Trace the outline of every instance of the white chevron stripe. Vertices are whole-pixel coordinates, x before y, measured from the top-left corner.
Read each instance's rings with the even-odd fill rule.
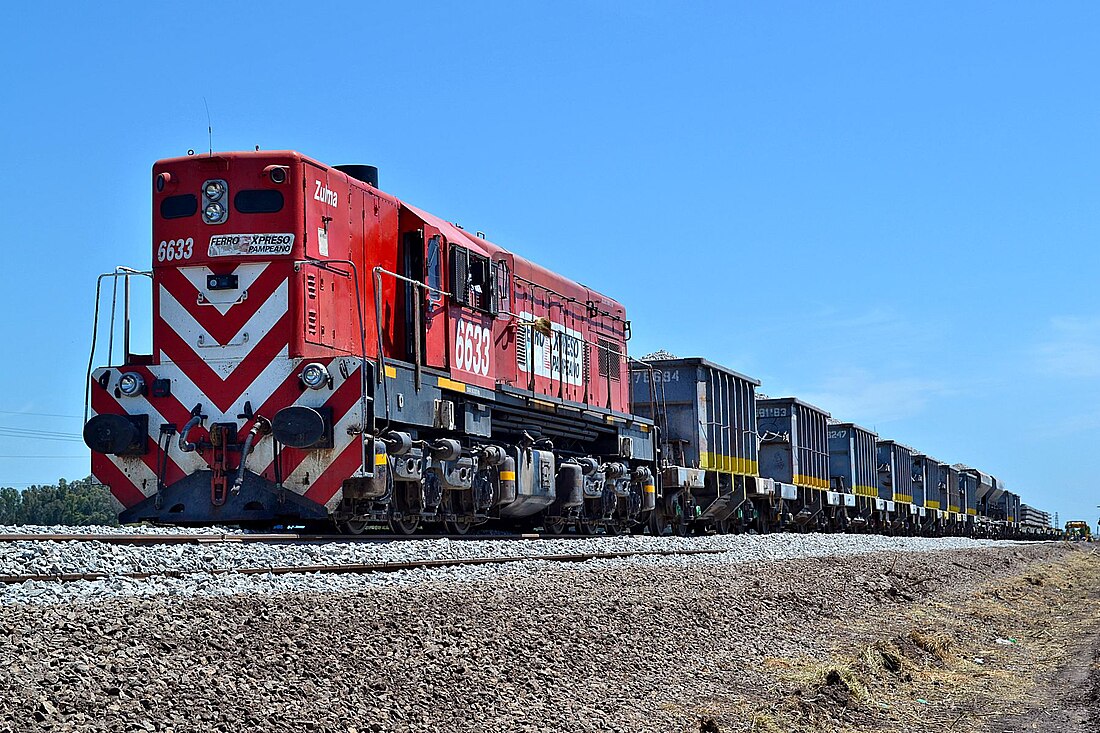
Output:
[[[305,493],[313,481],[343,449],[356,440],[359,435],[348,435],[347,426],[359,424],[361,415],[360,404],[357,399],[346,414],[339,417],[334,428],[334,448],[321,451],[311,451],[308,457],[297,468],[284,478],[284,485],[290,490],[300,494]],[[323,407],[327,399],[347,380],[359,381],[360,360],[352,358],[337,358],[327,364],[333,379],[333,390],[305,390],[292,404],[313,407]],[[250,470],[260,473],[269,469],[274,459],[272,442],[269,437],[258,445],[249,461]],[[339,367],[341,360],[346,366],[349,375],[346,379],[341,375]],[[302,483],[308,473],[308,483]]]
[[[284,481],[287,488],[298,493],[305,493],[312,484],[347,447],[363,438],[359,433],[348,435],[348,426],[360,424],[360,409],[357,401],[346,413],[337,420],[334,426],[334,449],[310,451],[305,459]],[[331,512],[342,500],[342,491],[338,489],[325,505]],[[368,451],[368,460],[373,460],[372,451]]]
[[[111,455],[110,459],[146,497],[156,491],[157,479],[155,472],[146,465],[141,457],[122,457]],[[161,424],[170,423],[143,395],[121,399],[112,398],[122,411],[131,415],[145,414],[149,416],[147,433],[156,445],[159,441]],[[197,453],[183,453],[178,446],[178,439],[172,438],[169,447],[169,458],[186,474],[205,468],[207,464]],[[98,380],[107,369],[99,369],[94,372],[94,378]],[[153,374],[158,377],[157,368],[152,367]],[[114,384],[108,384],[108,391],[113,388]],[[115,373],[116,382],[120,374]],[[177,429],[182,429],[183,425],[177,425]],[[97,414],[93,408],[90,414]]]
[[[288,358],[285,347],[225,413],[220,413],[215,406],[178,366],[166,361],[165,354],[161,353],[162,365],[148,367],[155,377],[172,379],[172,396],[186,407],[202,404],[207,426],[215,422],[242,423],[237,417],[247,399],[258,409],[306,360]],[[316,479],[344,449],[362,438],[359,434],[348,434],[348,426],[359,424],[361,418],[360,403],[356,400],[334,425],[334,448],[310,452],[305,460],[284,479],[284,486],[295,493],[304,494]],[[327,366],[333,379],[332,389],[304,390],[295,400],[293,404],[322,408],[328,399],[348,380],[359,382],[360,359],[349,357],[339,357],[328,361]],[[151,496],[156,490],[158,476],[138,457],[109,456],[110,460],[144,496]],[[149,435],[157,442],[161,424],[168,422],[145,397],[135,397],[119,403],[128,414],[149,414]],[[258,443],[247,460],[248,469],[260,474],[270,469],[273,459],[273,442],[268,435]],[[208,464],[196,453],[184,453],[178,449],[178,435],[170,445],[169,456],[187,474],[206,468]],[[331,511],[343,498],[339,489],[326,505]],[[99,369],[93,375],[97,380],[104,369]],[[347,372],[346,378],[341,371],[341,363]],[[270,420],[274,415],[264,415]]]
[[[237,398],[227,413],[222,414],[210,399],[179,366],[169,361],[164,353],[160,353],[161,365],[152,368],[162,377],[172,379],[172,393],[185,407],[190,408],[201,402],[205,414],[209,417],[208,422],[235,422],[246,400],[251,401],[253,408],[259,408],[273,393],[299,366],[299,361],[288,359],[288,347],[284,347]],[[221,384],[208,385],[213,391],[222,388]],[[218,372],[217,365],[210,364]]]
[[[201,307],[213,307],[223,316],[235,305],[248,297],[248,291],[258,278],[267,268],[270,263],[240,263],[233,272],[238,278],[238,288],[234,290],[208,290],[207,285],[207,276],[214,273],[208,266],[183,267],[178,270],[196,289],[202,295],[202,300],[197,304]]]
[[[273,293],[232,339],[229,344],[219,344],[175,298],[164,286],[160,286],[160,317],[192,350],[198,358],[208,363],[224,379],[228,377],[262,338],[288,310],[288,282],[284,279]],[[199,345],[200,339],[204,345]]]

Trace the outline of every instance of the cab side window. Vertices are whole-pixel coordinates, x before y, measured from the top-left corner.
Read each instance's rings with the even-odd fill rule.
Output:
[[[452,297],[454,302],[487,313],[495,313],[497,305],[495,284],[491,264],[488,258],[480,254],[461,247],[452,246],[449,251],[450,256]]]
[[[426,266],[427,284],[430,289],[427,294],[428,301],[433,304],[439,304],[443,298],[442,292],[443,288],[442,275],[441,239],[438,234],[429,239],[427,250],[427,261]]]

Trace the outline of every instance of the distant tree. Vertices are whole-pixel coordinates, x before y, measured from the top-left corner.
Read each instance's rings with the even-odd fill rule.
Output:
[[[0,524],[55,525],[104,525],[117,526],[118,522],[116,511],[107,488],[95,482],[91,477],[71,482],[61,478],[56,485],[32,485],[21,493],[10,487],[0,488]]]
[[[4,487],[0,489],[0,524],[10,525],[20,523],[20,507],[21,501],[20,492],[14,488],[10,487]]]

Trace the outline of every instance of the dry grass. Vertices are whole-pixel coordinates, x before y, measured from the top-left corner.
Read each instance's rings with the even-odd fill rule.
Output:
[[[875,730],[956,732],[982,729],[987,722],[1029,707],[1036,692],[1064,665],[1074,643],[1095,631],[1100,615],[1100,553],[1075,551],[1057,562],[1028,567],[1028,573],[1006,577],[979,587],[961,603],[927,602],[913,605],[885,623],[883,619],[865,619],[859,632],[874,639],[874,627],[895,629],[854,652],[842,650],[830,659],[802,658],[767,658],[763,664],[779,679],[777,701],[744,716],[741,730],[798,733]],[[897,607],[883,610],[896,615]]]

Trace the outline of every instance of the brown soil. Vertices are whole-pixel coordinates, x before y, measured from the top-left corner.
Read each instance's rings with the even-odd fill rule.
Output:
[[[716,706],[714,716],[705,720],[706,730],[810,733],[820,731],[992,732],[1093,733],[1100,729],[1100,551],[1068,547],[1064,557],[1019,566],[964,593],[930,597],[892,614],[887,607],[857,619],[838,637],[834,653],[826,657],[765,658],[761,664],[773,672],[776,687],[763,703],[750,709],[740,705]]]
[[[0,607],[0,731],[313,731],[317,733],[540,732],[687,733],[861,731],[1096,731],[1097,636],[1100,632],[1100,554],[1062,544],[1036,544],[962,551],[882,553],[733,564],[705,563],[551,567],[536,573],[498,573],[483,582],[432,581],[405,587],[366,587],[354,592],[208,597],[105,599],[95,603]]]

